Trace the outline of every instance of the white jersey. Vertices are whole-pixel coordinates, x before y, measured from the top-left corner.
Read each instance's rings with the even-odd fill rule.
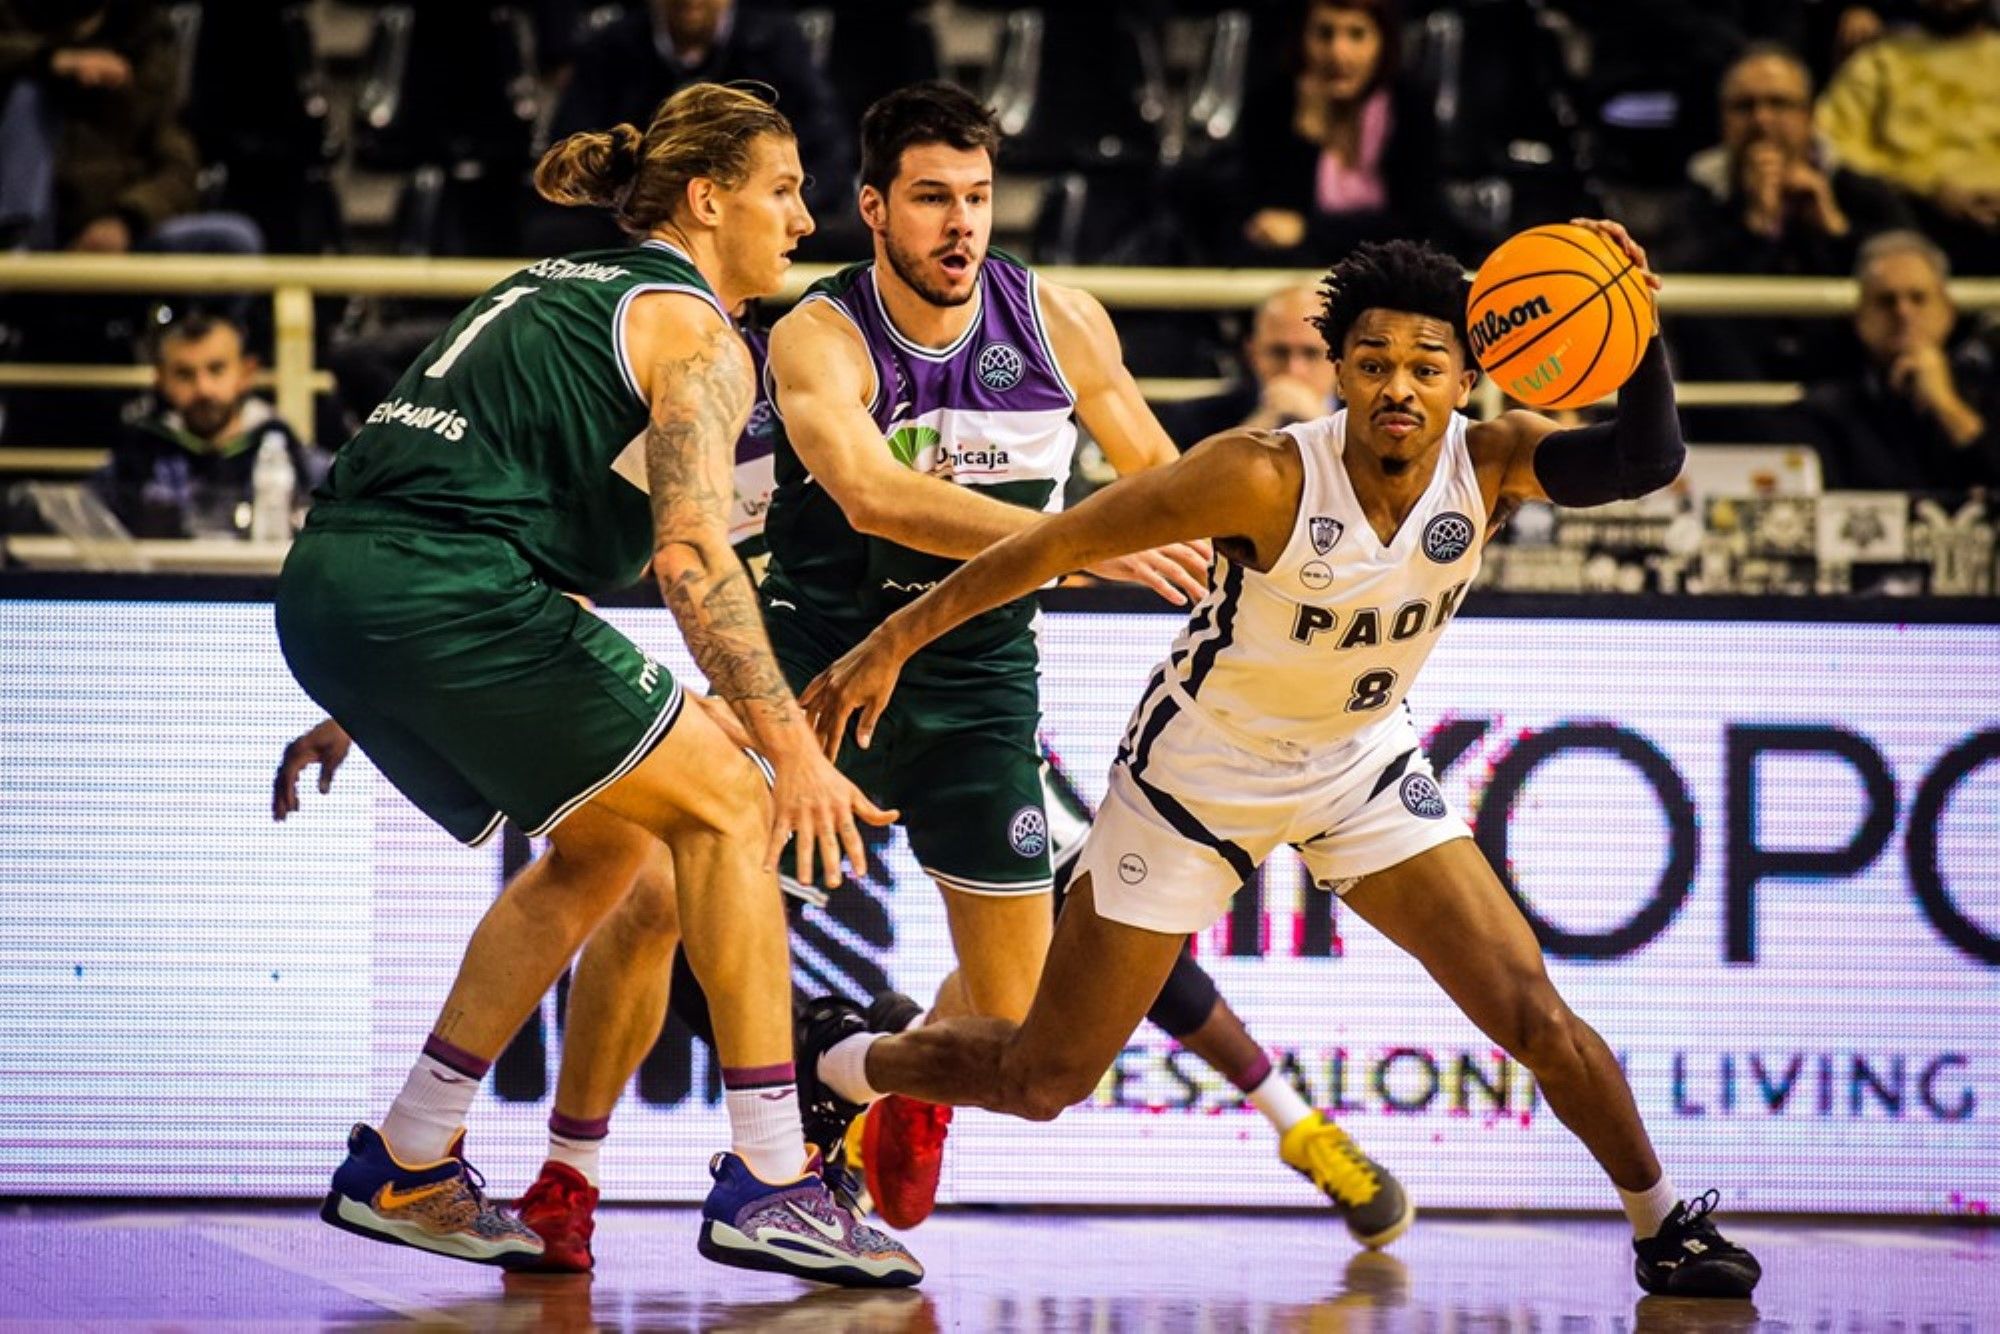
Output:
[[[1343,465],[1346,410],[1284,428],[1298,442],[1304,481],[1292,535],[1270,571],[1260,573],[1217,554],[1211,591],[1194,612],[1156,676],[1186,706],[1268,754],[1297,756],[1339,746],[1393,715],[1478,571],[1486,524],[1484,503],[1466,441],[1469,421],[1453,413],[1429,485],[1386,547],[1366,519]]]

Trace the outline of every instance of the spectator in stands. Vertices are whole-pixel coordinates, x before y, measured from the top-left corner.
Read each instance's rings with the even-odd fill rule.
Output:
[[[1853,328],[1866,354],[1868,368],[1858,377],[1842,377],[1813,386],[1794,418],[1795,434],[1818,449],[1829,488],[1959,490],[1974,486],[2000,486],[2000,386],[1991,349],[1978,339],[1950,346],[1956,313],[1946,289],[1949,261],[1936,244],[1912,230],[1880,234],[1863,245],[1855,272],[1862,290]]]
[[[1298,28],[1297,52],[1286,79],[1254,78],[1236,147],[1225,163],[1219,256],[1227,262],[1321,267],[1362,240],[1432,236],[1442,211],[1435,170],[1436,123],[1423,99],[1400,78],[1401,11],[1397,0],[1309,0]]]
[[[1848,167],[1887,179],[1911,196],[1923,229],[1941,242],[1961,268],[1978,273],[2000,272],[2000,90],[2000,30],[1996,30],[1990,0],[1918,0],[1916,28],[1891,32],[1857,51],[1837,72],[1817,105],[1816,121]]]
[[[174,35],[164,11],[154,0],[65,4],[47,0],[0,0],[0,82],[6,86],[0,121],[0,215],[6,245],[106,253],[143,249],[250,252],[263,248],[256,226],[238,215],[196,213],[198,159],[193,141],[178,120],[178,65]]]
[[[1320,313],[1322,302],[1313,286],[1297,286],[1275,293],[1258,307],[1242,349],[1246,377],[1218,395],[1161,405],[1156,415],[1172,440],[1182,451],[1213,434],[1239,427],[1267,430],[1325,415],[1335,407],[1333,366],[1324,341],[1309,320]]]
[[[661,101],[690,82],[756,80],[776,90],[776,103],[795,127],[800,156],[808,177],[805,197],[823,233],[853,216],[852,131],[792,14],[776,8],[740,7],[732,0],[652,0],[599,30],[576,48],[573,68],[552,117],[550,138],[624,122],[643,126]],[[527,233],[529,248],[538,253],[557,253],[625,242],[603,213],[587,219],[583,210],[538,207]],[[801,246],[802,253],[825,252],[825,240]]]
[[[1721,82],[1719,102],[1722,143],[1689,161],[1690,186],[1669,216],[1672,228],[1657,249],[1661,267],[1670,272],[1835,276],[1850,273],[1860,243],[1874,233],[1912,225],[1909,213],[1891,186],[1842,166],[1813,128],[1811,78],[1803,60],[1787,48],[1763,43],[1749,48],[1732,64]],[[1682,373],[1693,379],[1795,380],[1821,370],[1838,331],[1822,319],[1693,319],[1675,320],[1669,327]]]
[[[295,506],[326,473],[326,455],[303,444],[269,404],[249,393],[259,365],[245,349],[241,329],[224,317],[199,313],[185,316],[161,331],[155,343],[155,388],[151,395],[134,403],[98,482],[111,508],[134,536],[158,538],[248,536],[252,505],[252,475],[260,449],[275,435],[295,469]]]

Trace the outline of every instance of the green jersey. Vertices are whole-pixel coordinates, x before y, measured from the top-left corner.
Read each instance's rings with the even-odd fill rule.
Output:
[[[687,255],[657,239],[636,246],[543,260],[506,278],[461,312],[416,361],[338,455],[312,511],[361,505],[408,513],[428,523],[502,537],[517,547],[541,576],[558,589],[592,594],[621,587],[637,580],[653,548],[642,448],[650,412],[628,358],[622,325],[631,300],[651,292],[689,292],[725,311]]]
[[[878,293],[873,264],[854,265],[810,287],[802,302],[827,302],[859,331],[868,349],[872,385],[869,412],[882,436],[881,444],[901,465],[1036,511],[1058,506],[1077,440],[1072,394],[1047,340],[1035,274],[1014,258],[993,250],[982,267],[974,316],[963,335],[947,348],[924,348],[898,331]],[[765,587],[767,606],[788,603],[808,611],[847,639],[856,639],[963,563],[860,533],[814,479],[781,432],[775,456],[775,482],[765,533],[772,557]],[[925,651],[957,658],[1017,659],[1032,666],[1032,597],[978,616],[939,639]]]

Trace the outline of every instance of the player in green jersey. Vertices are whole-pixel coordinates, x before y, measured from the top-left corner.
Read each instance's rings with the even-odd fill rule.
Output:
[[[891,820],[825,762],[770,652],[748,579],[728,543],[733,451],[755,395],[750,359],[726,312],[781,285],[791,249],[812,229],[791,128],[768,102],[744,90],[696,84],[664,102],[647,128],[575,135],[550,150],[536,171],[539,191],[556,202],[611,206],[634,246],[540,261],[498,284],[445,328],[340,454],[279,582],[278,633],[295,677],[404,793],[464,842],[479,843],[506,818],[554,843],[543,873],[511,883],[481,922],[429,1042],[379,1130],[357,1125],[322,1212],[329,1222],[370,1236],[502,1266],[534,1262],[541,1241],[486,1201],[461,1155],[463,1114],[492,1060],[631,881],[587,873],[637,825],[671,852],[682,943],[712,997],[733,1149],[717,1156],[700,1235],[702,1253],[724,1263],[859,1285],[908,1285],[922,1274],[907,1252],[836,1204],[807,1161],[793,1083],[785,922],[772,869],[783,843],[795,839],[800,876],[838,883],[840,857],[862,864],[858,820]],[[649,560],[695,661],[742,728],[737,739],[636,645],[558,591],[594,592],[632,582]],[[736,744],[748,738],[775,768],[771,785]]]

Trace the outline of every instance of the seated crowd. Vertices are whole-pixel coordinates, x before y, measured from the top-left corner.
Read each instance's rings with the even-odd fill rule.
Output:
[[[1797,385],[1788,406],[1689,409],[1692,440],[1810,445],[1828,488],[1960,491],[2000,484],[2000,389],[1991,312],[1956,308],[1947,280],[2000,274],[2000,31],[1990,0],[1638,4],[1622,19],[1580,0],[1219,0],[1209,5],[1132,0],[1087,7],[942,0],[840,0],[805,12],[767,0],[437,1],[399,25],[363,3],[336,4],[369,39],[348,56],[359,92],[351,134],[331,124],[326,86],[342,66],[312,28],[317,6],[147,0],[0,0],[0,250],[552,254],[616,241],[597,220],[535,204],[525,174],[539,147],[571,130],[633,120],[689,81],[754,79],[769,85],[796,126],[818,230],[799,257],[835,263],[865,250],[854,212],[853,127],[861,105],[896,83],[944,72],[986,93],[1013,136],[1000,162],[1042,188],[1041,207],[1001,241],[1039,261],[1323,268],[1358,241],[1408,235],[1445,245],[1471,266],[1513,229],[1586,212],[1624,217],[1665,274],[1857,278],[1862,296],[1853,316],[1670,316],[1663,330],[1681,380]],[[120,415],[101,392],[9,390],[0,404],[0,444],[108,446],[101,495],[134,534],[192,536],[246,531],[250,476],[262,439],[278,431],[303,498],[338,440],[445,312],[420,302],[326,305],[317,357],[340,381],[317,421],[282,423],[250,386],[269,333],[266,303],[237,296],[166,311],[136,298],[0,293],[0,358],[38,363],[149,359],[155,387]],[[1312,293],[1284,290],[1255,311],[1135,319],[1126,347],[1138,374],[1231,379],[1220,396],[1157,406],[1180,446],[1239,421],[1276,425],[1329,407],[1329,369],[1304,318]],[[363,178],[389,181],[394,213],[373,235],[347,218]],[[1034,51],[1008,49],[1018,25],[991,26],[999,9],[1036,15]],[[983,17],[994,34],[982,68],[958,36]],[[1656,40],[1634,47],[1634,16],[1657,22]],[[1234,41],[1243,57],[1234,81],[1216,78]]]

